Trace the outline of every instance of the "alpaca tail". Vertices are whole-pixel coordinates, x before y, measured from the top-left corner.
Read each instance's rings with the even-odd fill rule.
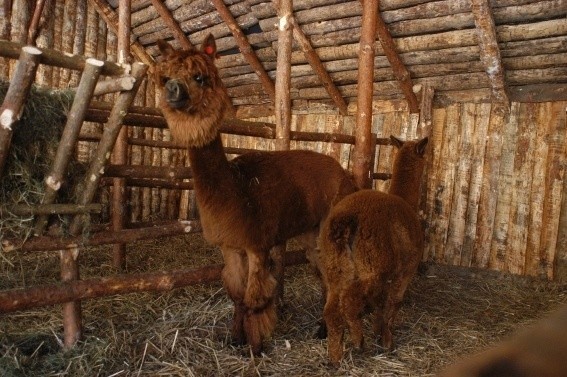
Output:
[[[356,215],[350,214],[342,214],[344,215],[335,216],[330,220],[328,237],[330,242],[334,245],[339,252],[345,251],[352,255],[352,248],[358,224],[358,219]]]

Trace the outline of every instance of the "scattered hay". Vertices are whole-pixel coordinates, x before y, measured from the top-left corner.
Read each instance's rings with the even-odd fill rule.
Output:
[[[370,324],[366,323],[366,349],[359,353],[352,352],[349,342],[344,359],[338,371],[327,366],[326,341],[313,338],[321,312],[320,287],[308,266],[291,267],[286,270],[285,303],[273,338],[266,342],[265,357],[251,358],[246,347],[232,347],[229,337],[232,306],[220,283],[194,286],[165,293],[141,293],[83,301],[84,341],[67,353],[60,348],[62,330],[60,307],[46,308],[8,314],[3,317],[0,339],[0,375],[5,376],[343,376],[431,376],[443,366],[460,355],[479,350],[505,337],[567,301],[567,285],[483,271],[431,265],[413,281],[395,327],[396,352],[389,354],[381,354],[376,340],[370,334]],[[199,234],[136,244],[129,246],[128,262],[130,272],[139,272],[202,266],[221,262],[221,252],[206,245]],[[24,255],[10,254],[11,262],[0,262],[1,289],[56,282],[60,273],[57,254],[29,253]],[[88,248],[82,255],[81,272],[85,278],[112,274],[110,247]]]

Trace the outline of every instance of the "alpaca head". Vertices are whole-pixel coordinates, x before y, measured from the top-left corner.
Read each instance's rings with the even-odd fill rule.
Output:
[[[428,142],[428,137],[425,137],[419,140],[403,141],[391,135],[390,138],[393,144],[398,150],[394,165],[394,169],[402,169],[407,170],[418,171],[421,175],[425,162],[424,156]]]
[[[156,64],[154,75],[154,80],[161,94],[159,106],[168,124],[174,141],[182,145],[190,147],[199,147],[210,143],[218,133],[220,124],[226,111],[228,100],[226,89],[222,83],[217,69],[214,64],[214,60],[217,56],[216,44],[213,36],[209,35],[203,43],[200,49],[192,48],[184,50],[176,50],[168,43],[162,40],[157,41],[162,57],[161,61]]]

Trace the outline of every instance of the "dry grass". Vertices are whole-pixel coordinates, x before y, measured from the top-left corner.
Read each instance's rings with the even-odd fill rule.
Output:
[[[413,283],[402,308],[394,336],[398,347],[393,354],[381,354],[374,338],[367,331],[366,348],[362,353],[352,353],[348,342],[344,360],[338,371],[328,367],[326,357],[326,341],[313,338],[321,311],[319,284],[308,266],[289,267],[286,273],[285,306],[280,314],[277,329],[272,339],[266,342],[266,355],[260,358],[252,358],[245,347],[232,347],[228,336],[232,307],[220,284],[195,286],[166,293],[145,293],[111,297],[83,302],[84,340],[72,350],[65,352],[60,347],[62,332],[60,307],[45,308],[3,315],[0,339],[0,376],[379,376],[430,376],[459,355],[478,350],[509,335],[516,328],[526,325],[567,300],[567,286],[490,272],[430,265]],[[205,245],[199,234],[129,245],[129,272],[152,271],[197,266],[221,262],[220,251]],[[57,281],[59,270],[58,255],[51,253],[29,253],[22,256],[7,254],[0,265],[0,290]],[[89,248],[82,255],[81,272],[83,277],[105,276],[114,273],[110,264],[109,248]]]

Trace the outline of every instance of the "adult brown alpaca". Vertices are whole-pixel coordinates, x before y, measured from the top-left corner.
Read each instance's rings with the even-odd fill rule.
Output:
[[[327,330],[329,360],[334,365],[338,365],[342,357],[344,330],[348,327],[354,347],[361,348],[363,344],[362,314],[365,308],[371,309],[375,314],[374,328],[376,333],[381,335],[381,345],[387,349],[393,348],[392,326],[407,287],[415,273],[423,254],[423,234],[418,213],[418,203],[420,192],[420,183],[425,161],[424,154],[428,139],[404,142],[392,136],[391,140],[398,150],[394,163],[392,179],[389,193],[370,190],[361,190],[346,197],[333,208],[321,228],[319,256],[323,281],[327,294],[323,315]]]
[[[227,107],[228,97],[213,61],[216,56],[216,44],[210,35],[204,42],[201,49],[175,50],[166,42],[160,41],[158,46],[164,59],[156,65],[155,79],[162,92],[160,106],[171,131],[173,139],[189,147],[189,158],[194,177],[194,186],[204,237],[209,243],[220,246],[225,264],[222,274],[223,284],[234,303],[234,315],[232,329],[233,340],[238,343],[248,342],[255,355],[262,351],[262,341],[272,333],[277,320],[274,301],[276,282],[269,270],[269,252],[272,247],[284,244],[287,239],[306,233],[318,235],[319,224],[327,215],[331,206],[347,194],[356,190],[354,183],[336,160],[328,156],[310,151],[255,152],[242,155],[230,161],[226,158],[219,132],[219,128]]]

